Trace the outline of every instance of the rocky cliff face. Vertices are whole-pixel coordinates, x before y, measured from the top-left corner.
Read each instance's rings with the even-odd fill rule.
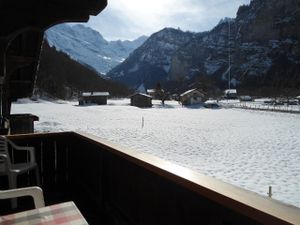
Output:
[[[171,65],[172,61],[172,56],[183,46],[191,40],[194,36],[194,34],[189,32],[183,32],[183,31],[171,28],[166,28],[154,34],[140,47],[133,52],[123,63],[116,67],[107,74],[113,79],[134,87],[136,87],[142,84],[147,84],[148,87],[153,86],[159,81],[166,81],[170,72]]]
[[[300,87],[300,45],[299,41],[300,33],[300,0],[252,0],[250,4],[241,6],[238,11],[235,19],[223,19],[212,31],[195,34],[185,34],[187,38],[183,38],[179,45],[171,51],[166,51],[162,61],[158,56],[156,62],[149,58],[149,63],[153,66],[162,68],[165,64],[165,73],[161,73],[161,77],[166,81],[184,81],[190,85],[195,85],[199,77],[206,76],[215,81],[216,85],[220,88],[227,87],[229,80],[231,85],[250,90],[265,87],[270,87],[278,89],[287,88],[295,89]],[[142,46],[138,49],[122,64],[113,70],[112,76],[122,73],[122,81],[128,78],[129,82],[132,86],[145,80],[131,79],[131,75],[126,68],[131,67],[140,68],[141,57],[136,57],[137,52],[140,56],[147,55],[154,51],[161,57],[160,49],[173,44],[171,32],[168,38],[170,41],[166,43],[160,42],[154,35]],[[149,76],[156,76],[153,72],[144,68],[136,73],[136,78],[146,73]],[[165,31],[163,29],[159,34],[164,35]],[[144,46],[148,43],[152,43],[146,47]]]

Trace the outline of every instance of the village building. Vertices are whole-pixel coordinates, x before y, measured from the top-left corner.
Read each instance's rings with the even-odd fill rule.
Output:
[[[183,105],[190,105],[203,103],[205,101],[205,97],[204,93],[203,93],[197,89],[192,89],[185,92],[180,95],[180,101],[182,104]]]
[[[236,99],[238,98],[237,94],[237,90],[235,89],[226,89],[224,92],[224,98],[227,99]]]
[[[155,99],[156,93],[156,89],[147,89],[147,94],[149,95],[154,99]]]
[[[135,106],[143,108],[150,107],[152,107],[152,97],[149,95],[141,93],[136,93],[130,96],[131,102],[131,106]]]
[[[107,99],[109,95],[109,92],[83,92],[79,98],[79,105],[97,104],[98,105],[106,105],[107,103]]]

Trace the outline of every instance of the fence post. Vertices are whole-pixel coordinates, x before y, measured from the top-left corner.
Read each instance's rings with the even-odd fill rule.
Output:
[[[272,186],[269,186],[268,197],[272,198]]]

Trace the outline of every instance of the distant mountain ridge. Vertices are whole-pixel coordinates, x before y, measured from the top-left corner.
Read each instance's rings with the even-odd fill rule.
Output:
[[[53,27],[46,31],[46,35],[45,36],[50,46],[55,46],[56,49],[65,53],[75,60],[95,70],[100,74],[105,74],[114,67],[125,60],[133,50],[140,46],[147,38],[146,36],[142,36],[137,39],[133,41],[109,41],[105,40],[101,34],[93,29],[80,24],[74,25],[62,24]]]
[[[132,87],[137,87],[143,83],[146,87],[152,87],[157,82],[161,82],[166,86],[170,86],[174,82],[186,89],[192,87],[203,87],[204,80],[212,87],[223,89],[227,87],[230,81],[231,87],[236,87],[249,91],[255,90],[257,94],[261,91],[268,91],[267,89],[287,91],[300,89],[300,0],[252,0],[250,4],[241,6],[238,10],[236,18],[232,19],[228,18],[221,20],[217,26],[208,32],[196,33],[183,32],[172,28],[164,29],[154,34],[141,46],[137,49],[122,63],[109,72],[108,76],[115,80],[120,81]],[[231,74],[229,82],[229,55],[230,57],[230,70]]]
[[[166,81],[172,65],[172,56],[183,46],[192,40],[197,34],[189,32],[184,32],[178,29],[168,28],[164,29],[151,35],[151,37],[141,46],[137,49],[121,64],[112,69],[108,74],[112,79],[123,83],[133,87],[139,86],[139,85],[144,83],[148,86],[153,86],[158,81]]]

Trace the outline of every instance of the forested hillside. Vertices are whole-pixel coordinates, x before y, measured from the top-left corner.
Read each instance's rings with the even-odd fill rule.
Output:
[[[128,88],[115,82],[101,78],[94,70],[88,68],[73,60],[67,55],[61,52],[56,51],[55,47],[49,47],[48,43],[45,42],[42,50],[38,74],[36,84],[36,89],[38,94],[41,95],[64,99],[69,99],[77,96],[79,92],[86,91],[106,91],[110,92],[110,95],[114,97],[127,96],[130,92]]]

